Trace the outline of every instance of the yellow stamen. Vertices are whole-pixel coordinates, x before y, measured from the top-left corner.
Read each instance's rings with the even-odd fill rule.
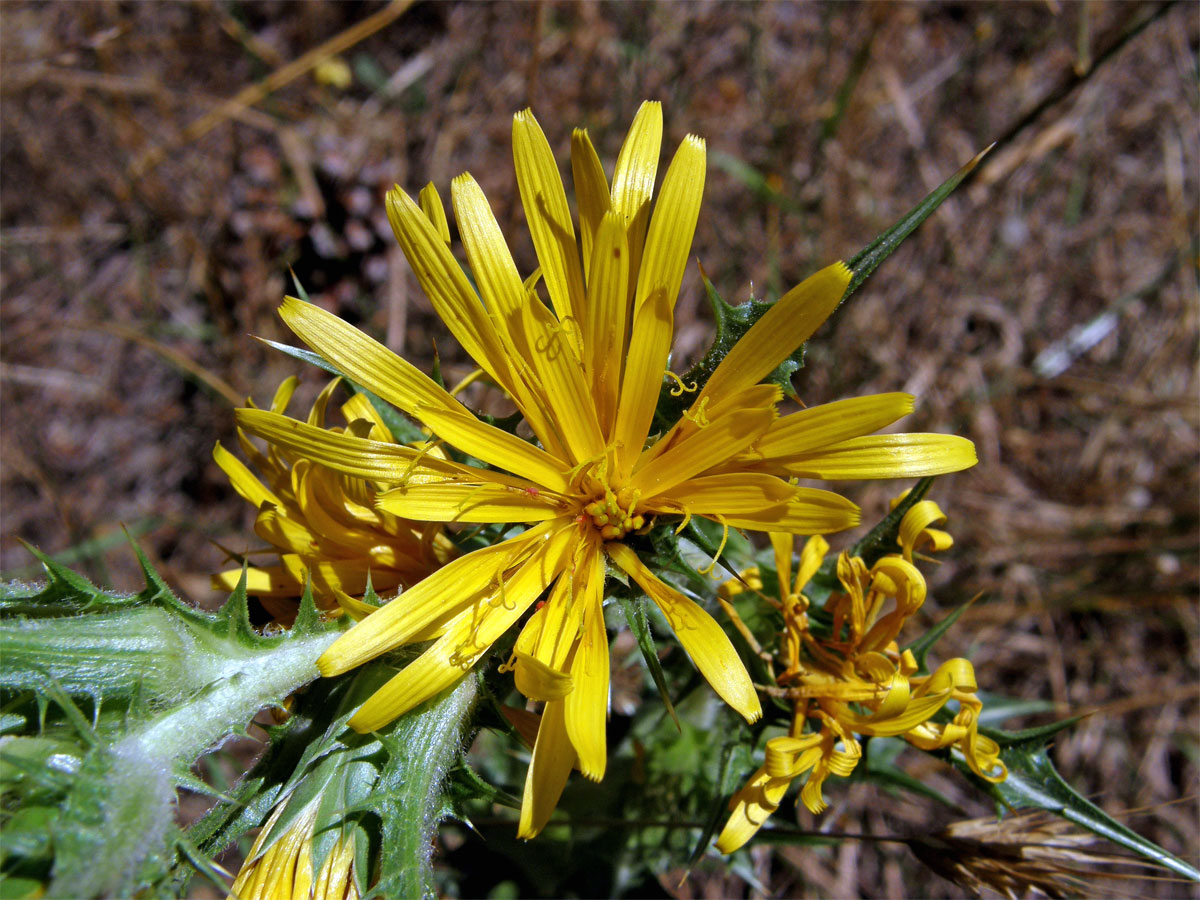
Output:
[[[665,370],[664,374],[675,383],[675,387],[671,388],[670,395],[676,397],[682,396],[685,392],[689,393],[693,393],[697,391],[698,385],[695,381],[685,384],[681,378],[670,370]]]
[[[689,419],[699,428],[707,427],[710,423],[707,417],[707,408],[710,398],[706,396],[702,398],[696,408],[683,413],[683,417]]]
[[[727,543],[729,532],[729,527],[721,516],[714,514],[711,516],[716,519],[723,527],[723,534],[721,542],[715,555],[708,565],[697,570],[699,574],[706,575],[712,574],[718,562]]]
[[[451,395],[456,396],[467,387],[485,374],[482,368],[476,368],[448,391]]]

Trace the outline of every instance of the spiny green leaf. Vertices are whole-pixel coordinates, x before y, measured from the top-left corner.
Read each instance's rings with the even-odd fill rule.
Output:
[[[1068,718],[1016,732],[1009,732],[1001,729],[980,727],[978,731],[995,740],[1004,748],[1009,748],[1016,752],[1035,753],[1045,747],[1053,736],[1070,727],[1086,716],[1077,715]]]
[[[200,796],[209,797],[222,802],[229,802],[232,798],[225,792],[216,789],[194,774],[182,764],[177,764],[174,768],[172,779],[177,788],[189,791]]]
[[[516,810],[521,808],[521,799],[510,793],[489,783],[464,759],[447,775],[447,789],[456,817],[463,818],[458,811],[462,801],[480,799]]]
[[[622,592],[618,599],[629,627],[637,642],[655,685],[666,708],[668,713],[678,729],[683,730],[673,704],[649,626],[643,599],[635,599]]]
[[[292,278],[293,284],[298,298],[306,302],[310,302],[308,293],[299,280],[298,277],[293,269],[289,267],[289,272]]]
[[[221,892],[227,892],[229,888],[226,875],[223,869],[219,869],[213,861],[209,858],[190,840],[184,835],[178,833],[175,837],[175,845],[179,853],[195,871],[199,872],[211,885]],[[181,890],[177,889],[170,892],[177,895],[181,894]]]
[[[296,617],[288,633],[294,635],[306,635],[329,629],[329,623],[322,618],[316,606],[310,577],[306,577],[304,587],[300,598]]]
[[[23,542],[26,549],[40,561],[48,579],[47,585],[39,586],[16,583],[6,584],[0,592],[0,616],[31,616],[44,617],[70,615],[83,611],[95,611],[133,606],[141,602],[136,595],[116,594],[101,590],[85,578],[28,543]]]
[[[63,711],[83,745],[90,747],[95,745],[98,740],[92,725],[52,673],[45,672],[43,681],[39,688],[39,695],[47,698],[52,701]],[[8,664],[6,659],[6,669]]]
[[[953,757],[955,764],[1007,809],[1040,808],[1059,815],[1188,879],[1200,882],[1200,871],[1149,841],[1116,820],[1076,792],[1058,773],[1043,747],[1032,750],[1030,743],[1023,743],[1002,748],[1000,757],[1008,768],[1008,776],[1003,782],[992,784],[974,776],[958,754]]]
[[[260,342],[288,356],[314,366],[332,375],[345,378],[344,374],[318,354],[310,350],[285,344],[264,338],[255,338]]]
[[[985,704],[977,720],[979,725],[994,729],[999,723],[1014,717],[1045,714],[1054,712],[1058,705],[1054,701],[1042,698],[1015,698],[983,691],[976,691],[977,697]]]
[[[912,652],[918,664],[918,674],[929,674],[929,669],[927,665],[927,656],[929,652],[936,643],[974,602],[975,598],[959,605],[921,636],[908,645],[905,649]]]
[[[84,751],[77,742],[57,737],[10,736],[0,746],[0,789],[7,795],[18,795],[32,802],[39,797],[55,802],[65,795],[82,760]]]
[[[371,890],[371,897],[435,897],[431,860],[432,842],[438,814],[445,809],[442,784],[446,773],[459,759],[464,724],[474,704],[476,681],[468,677],[435,699],[400,718],[389,730],[384,743],[397,747],[400,752],[392,752],[384,768],[378,791],[371,796],[379,801],[376,808],[382,822],[378,880]]]
[[[58,692],[74,696],[103,697],[132,704],[134,697],[177,698],[188,676],[184,668],[188,647],[166,611],[150,606],[46,619],[7,618],[0,622],[0,652],[6,662],[0,670],[0,688],[38,691],[55,699]]]
[[[979,164],[990,150],[990,145],[974,157],[957,172],[922,200],[899,221],[880,235],[846,262],[853,274],[842,300],[843,302],[858,289],[879,265],[898,248],[900,244],[920,226]]]
[[[142,553],[135,549],[148,585],[137,596],[112,598],[53,561],[43,560],[52,583],[43,591],[56,614],[48,617],[36,605],[26,604],[27,615],[8,615],[0,623],[0,642],[6,659],[2,674],[9,688],[23,691],[9,707],[14,712],[36,701],[39,713],[20,716],[27,729],[47,729],[56,736],[67,736],[83,762],[69,772],[53,769],[56,780],[39,787],[22,774],[22,737],[6,737],[0,772],[21,796],[54,788],[62,814],[55,828],[52,896],[126,896],[147,890],[170,876],[177,849],[172,807],[177,786],[206,790],[187,770],[202,753],[226,736],[244,732],[246,723],[262,708],[281,703],[290,692],[318,675],[314,660],[336,635],[319,620],[309,595],[301,605],[300,628],[268,638],[255,633],[248,620],[244,584],[215,616],[192,608],[173,595]],[[93,697],[92,722],[77,705],[72,695]],[[46,720],[45,710],[51,703],[62,709],[67,721]]]
[[[84,898],[134,895],[139,871],[147,858],[173,846],[174,829],[169,811],[175,790],[162,768],[145,759],[109,751],[108,747],[99,747],[88,754],[62,806],[62,814],[53,833],[55,860],[48,895]]]
[[[693,869],[708,849],[721,824],[728,815],[728,800],[734,793],[738,781],[751,768],[750,752],[753,741],[749,738],[747,729],[739,728],[731,738],[725,741],[722,750],[716,793],[711,802],[712,811],[686,863],[685,876]]]

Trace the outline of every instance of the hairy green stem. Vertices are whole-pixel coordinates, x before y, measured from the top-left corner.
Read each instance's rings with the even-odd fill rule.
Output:
[[[472,709],[476,693],[475,678],[468,676],[456,687],[422,708],[401,719],[388,739],[395,746],[379,786],[390,795],[383,804],[380,878],[372,894],[381,897],[431,898],[436,896],[433,882],[432,851],[436,828],[447,811],[441,786],[449,767],[458,759],[466,721]]]
[[[192,697],[148,720],[120,739],[94,749],[85,760],[76,783],[66,801],[64,828],[55,837],[58,849],[49,896],[76,897],[130,896],[142,885],[141,870],[157,857],[171,854],[172,817],[177,767],[188,768],[200,755],[227,736],[244,726],[260,709],[281,701],[290,693],[319,676],[315,659],[337,636],[332,633],[297,635],[276,647],[255,653],[233,644],[212,651],[203,669],[202,685]]]

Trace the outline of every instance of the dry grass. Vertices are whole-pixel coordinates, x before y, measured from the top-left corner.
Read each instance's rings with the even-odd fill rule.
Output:
[[[214,541],[244,548],[250,519],[209,459],[213,442],[230,440],[232,418],[222,388],[264,399],[296,366],[246,337],[286,338],[274,314],[290,264],[319,301],[427,364],[436,350],[453,373],[467,362],[431,314],[387,233],[381,194],[394,180],[413,190],[469,168],[491,197],[524,271],[532,267],[509,157],[510,113],[530,104],[564,157],[571,125],[586,124],[608,162],[643,97],[663,99],[670,144],[691,130],[707,138],[712,162],[694,254],[730,300],[785,288],[823,262],[855,252],[985,144],[1025,123],[980,173],[818,335],[797,385],[806,403],[875,391],[912,390],[921,400],[906,429],[958,431],[977,441],[981,465],[934,488],[960,543],[936,575],[933,594],[948,606],[981,591],[990,599],[962,620],[952,650],[969,652],[988,690],[1055,700],[1063,711],[1096,710],[1055,747],[1063,774],[1111,810],[1149,810],[1129,819],[1142,833],[1196,863],[1198,578],[1197,229],[1197,9],[1181,2],[1125,43],[1119,37],[1156,4],[1047,2],[990,4],[417,4],[345,52],[358,77],[344,92],[302,75],[248,108],[221,104],[381,8],[371,3],[7,3],[0,6],[0,227],[3,570],[17,573],[29,564],[15,537],[73,555],[96,578],[128,589],[138,581],[119,526],[123,523],[191,598],[211,603],[206,576],[223,561]],[[840,850],[762,853],[763,883],[790,895],[951,895],[959,889],[919,872],[901,847],[847,843]],[[849,789],[822,824],[886,834],[933,828],[925,803],[880,804],[872,787]],[[677,360],[702,351],[708,324],[693,266],[680,301]],[[1109,332],[1053,377],[1034,361],[1078,327],[1108,313]],[[721,158],[751,165],[778,193],[754,192]],[[879,509],[894,485],[848,488],[867,509]],[[1187,887],[1147,882],[1146,895],[1181,896]],[[172,353],[211,374],[207,383],[168,361]],[[193,125],[218,109],[206,134]]]

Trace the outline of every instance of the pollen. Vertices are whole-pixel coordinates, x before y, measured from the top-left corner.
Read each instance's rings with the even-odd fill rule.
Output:
[[[629,533],[643,527],[645,523],[644,515],[637,514],[636,508],[640,492],[624,490],[616,493],[606,486],[603,498],[594,500],[584,506],[583,511],[604,540],[619,540]]]

